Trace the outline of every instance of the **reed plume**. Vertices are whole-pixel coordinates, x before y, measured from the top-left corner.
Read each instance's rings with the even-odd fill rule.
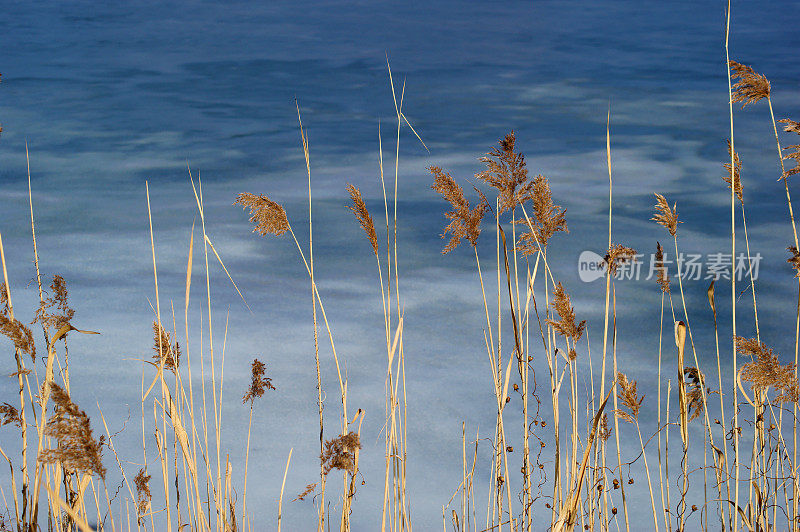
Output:
[[[663,249],[659,242],[657,242],[657,249],[655,257],[655,268],[657,271],[657,282],[664,293],[670,293],[670,279],[666,268],[664,264],[664,256]]]
[[[477,243],[477,239],[481,232],[480,224],[489,206],[484,198],[472,209],[468,201],[464,196],[463,189],[455,181],[449,173],[443,171],[440,167],[432,166],[428,168],[434,177],[434,182],[431,188],[441,194],[443,198],[451,204],[453,209],[444,214],[450,221],[441,236],[444,240],[449,232],[452,236],[442,252],[444,254],[448,253],[457,247],[463,237],[467,239],[474,248]]]
[[[683,369],[686,391],[687,409],[689,413],[688,422],[700,416],[703,411],[704,405],[704,397],[711,393],[711,389],[706,389],[704,394],[705,381],[705,377],[701,371],[695,367],[686,367]]]
[[[731,171],[732,167],[730,161],[723,164],[724,168],[728,171],[727,175],[722,177],[723,181],[728,184],[728,188],[731,188],[731,174],[733,174],[733,182],[734,190],[740,202],[743,203],[743,191],[740,176],[742,165],[738,153],[732,150],[732,146],[730,139],[727,140],[729,160],[733,158],[733,172]]]
[[[788,154],[783,156],[783,160],[791,160],[795,162],[795,167],[784,171],[783,177],[784,179],[792,175],[800,173],[800,144],[795,145],[791,145],[782,149],[789,152]],[[796,133],[800,136],[800,122],[795,121],[788,119],[783,119],[778,121],[786,124],[783,131]]]
[[[554,233],[561,231],[569,233],[565,216],[566,210],[558,205],[554,205],[548,179],[539,173],[533,180],[528,196],[532,204],[534,218],[531,222],[533,227],[526,232],[522,233],[518,239],[517,246],[524,256],[531,255],[538,251],[540,247],[545,247]],[[522,224],[527,226],[527,219],[514,220],[514,224]]]
[[[366,205],[362,197],[360,190],[351,184],[347,184],[347,189],[350,195],[353,205],[348,207],[357,218],[362,228],[365,232],[372,246],[374,252],[377,257],[378,253],[378,243],[373,220],[367,209]]]
[[[149,509],[152,496],[149,485],[151,475],[147,475],[145,468],[140,468],[134,480],[137,496],[137,521],[141,526],[143,523],[143,515],[145,515]]]
[[[769,98],[771,89],[769,80],[763,75],[755,72],[750,66],[744,65],[734,61],[729,61],[729,67],[733,71],[731,77],[738,80],[733,86],[732,102],[743,103],[742,108],[749,104],[757,102],[764,98]]]
[[[622,404],[629,411],[625,411],[620,409],[615,412],[618,418],[630,423],[635,424],[638,418],[639,411],[644,398],[644,394],[639,399],[637,391],[637,382],[629,380],[624,373],[618,371],[617,376],[620,389],[618,397]]]
[[[15,424],[21,428],[22,426],[22,420],[19,411],[13,406],[8,403],[4,403],[0,404],[0,426],[8,424]]]
[[[93,437],[89,418],[84,411],[80,410],[67,393],[57,383],[51,383],[51,396],[55,406],[55,413],[47,422],[44,434],[58,441],[57,448],[43,450],[39,457],[39,461],[46,463],[53,463],[60,462],[63,468],[68,471],[95,474],[104,479],[106,470],[102,463],[101,453],[104,437],[98,442]]]
[[[257,195],[250,193],[242,193],[238,195],[234,205],[240,205],[250,209],[250,215],[249,221],[255,224],[254,231],[262,235],[273,234],[277,236],[281,235],[290,229],[287,216],[283,207],[279,204],[271,200],[266,195]]]
[[[585,330],[586,320],[576,323],[575,311],[571,304],[569,295],[564,289],[560,281],[553,291],[554,300],[551,304],[552,308],[558,313],[560,319],[556,321],[551,319],[546,320],[554,329],[557,333],[572,340],[573,344],[579,340]],[[573,360],[577,357],[574,347],[570,347],[569,359]]]
[[[333,469],[348,471],[355,474],[355,454],[357,450],[361,448],[361,444],[359,435],[353,431],[330,440],[326,440],[324,450],[320,456],[320,460],[326,475]]]
[[[13,342],[15,347],[21,351],[30,355],[31,359],[35,361],[36,350],[33,336],[31,330],[18,320],[12,319],[5,314],[0,314],[0,333],[7,337]]]
[[[251,383],[243,397],[243,404],[249,401],[252,403],[255,399],[263,396],[266,390],[275,390],[276,388],[272,383],[272,379],[264,376],[266,368],[265,364],[258,359],[254,359],[251,365]]]
[[[676,202],[671,209],[664,195],[656,193],[655,194],[657,202],[655,206],[657,212],[653,215],[655,216],[650,219],[663,226],[669,231],[671,236],[675,237],[677,230],[677,223],[683,223],[678,221],[676,207]]]
[[[479,173],[475,176],[498,190],[499,210],[499,215],[512,209],[527,200],[532,195],[533,183],[528,181],[528,172],[523,154],[515,152],[515,134],[513,130],[499,141],[499,150],[496,146],[478,160],[486,164],[487,170]]]
[[[155,351],[153,358],[156,364],[163,364],[164,368],[175,372],[179,366],[181,355],[180,345],[176,341],[173,345],[171,334],[167,331],[155,321],[153,322],[154,344],[153,350]]]
[[[781,392],[775,399],[782,402],[797,402],[800,397],[800,386],[795,371],[796,366],[792,363],[780,364],[778,356],[772,349],[756,339],[749,339],[737,337],[736,347],[740,355],[750,356],[752,360],[743,366],[741,372],[741,381],[750,382],[752,390],[767,390],[770,386]]]
[[[612,276],[616,275],[619,267],[624,263],[631,262],[635,260],[636,251],[631,248],[618,244],[611,247],[606,254],[601,265],[603,265]]]
[[[796,273],[795,277],[800,278],[800,250],[795,246],[790,246],[786,248],[791,254],[787,262],[791,264]]]
[[[74,316],[75,312],[68,304],[68,292],[65,281],[61,275],[54,275],[53,280],[50,285],[51,295],[47,298],[41,300],[39,306],[36,311],[33,323],[39,322],[44,327],[58,329],[65,325],[69,324]]]

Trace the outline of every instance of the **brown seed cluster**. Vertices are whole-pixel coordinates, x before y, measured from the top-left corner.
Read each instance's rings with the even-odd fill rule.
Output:
[[[637,382],[629,380],[624,373],[618,371],[617,375],[619,390],[618,397],[622,404],[629,411],[617,410],[616,413],[618,418],[630,423],[636,423],[641,405],[644,397],[639,398],[637,392]]]
[[[557,312],[560,319],[556,321],[551,319],[546,320],[555,330],[558,334],[571,339],[574,345],[581,337],[585,329],[586,321],[584,320],[577,324],[574,308],[571,305],[570,296],[564,289],[560,281],[553,291],[554,299],[550,306]],[[569,359],[574,361],[577,355],[573,346],[569,352]]]
[[[540,174],[533,179],[531,188],[527,198],[531,201],[534,217],[531,221],[532,228],[528,226],[526,219],[515,220],[514,224],[521,224],[530,229],[519,237],[517,244],[523,255],[530,255],[547,246],[548,241],[558,231],[569,232],[565,216],[566,210],[560,206],[553,203],[551,189],[547,178]]]
[[[444,255],[457,247],[462,238],[467,239],[474,248],[481,231],[480,225],[484,215],[488,208],[488,204],[483,197],[475,208],[471,208],[469,202],[464,196],[463,189],[458,185],[450,174],[436,166],[432,166],[428,169],[434,177],[434,182],[431,188],[440,194],[452,206],[452,210],[445,213],[445,217],[450,220],[441,236],[445,239],[448,233],[452,235],[450,240],[442,251]]]
[[[60,462],[63,468],[68,471],[95,474],[104,479],[106,470],[103,465],[101,456],[102,440],[98,443],[93,437],[88,416],[73,403],[69,395],[57,383],[52,383],[52,398],[55,405],[55,413],[47,422],[44,434],[58,441],[57,448],[43,450],[39,457],[39,461],[46,463],[53,463]]]
[[[158,366],[163,364],[163,367],[174,372],[178,369],[182,354],[178,342],[172,343],[172,335],[168,332],[156,321],[153,322],[154,344],[153,349],[155,352],[152,358]]]
[[[728,171],[727,175],[721,178],[728,184],[728,188],[731,188],[731,172],[733,175],[734,191],[741,203],[743,203],[743,190],[740,176],[742,165],[738,153],[732,150],[731,140],[727,140],[729,158],[733,157],[733,172],[730,171],[732,167],[730,161],[723,164],[724,168]]]
[[[266,368],[265,364],[258,359],[254,359],[251,365],[251,383],[243,397],[243,404],[249,401],[252,403],[255,399],[263,396],[266,390],[275,390],[276,388],[272,383],[272,379],[264,376]]]
[[[22,428],[22,420],[19,411],[13,406],[8,403],[4,403],[0,404],[0,426],[8,424],[15,424]]]
[[[786,248],[791,254],[790,258],[786,261],[792,265],[792,268],[796,270],[796,277],[800,278],[800,250],[798,250],[796,246],[790,246]]]
[[[271,200],[266,195],[257,195],[250,193],[242,193],[238,195],[234,205],[240,205],[250,209],[250,217],[249,221],[255,224],[254,232],[257,232],[262,235],[273,234],[277,236],[281,235],[290,229],[287,216],[283,207],[279,204]]]
[[[367,209],[366,205],[362,197],[360,190],[351,184],[347,184],[347,189],[351,197],[353,205],[348,207],[354,214],[367,235],[376,256],[378,255],[378,243],[373,220]]]
[[[0,314],[0,333],[10,339],[14,344],[15,348],[30,355],[31,359],[35,360],[36,351],[33,336],[31,330],[17,319],[12,319],[6,314]]]
[[[765,391],[772,386],[781,393],[774,399],[779,402],[798,402],[800,398],[800,387],[795,371],[795,364],[791,363],[783,365],[779,363],[778,356],[773,350],[757,340],[736,337],[736,347],[739,354],[751,357],[751,362],[746,363],[742,368],[741,377],[743,381],[751,383],[751,389]]]
[[[788,151],[787,155],[782,156],[784,160],[789,160],[794,161],[795,165],[796,166],[785,171],[782,177],[785,178],[800,173],[800,144],[788,146],[782,149]],[[778,122],[785,123],[784,131],[796,133],[800,136],[800,122],[795,121],[788,119],[783,119]]]
[[[655,206],[656,212],[651,220],[655,221],[660,225],[664,226],[669,232],[672,237],[676,236],[677,228],[678,221],[675,203],[671,209],[665,197],[661,194],[655,193],[657,202]]]
[[[524,155],[515,151],[515,134],[513,130],[499,141],[499,148],[495,147],[478,160],[486,164],[487,169],[475,175],[479,179],[498,190],[499,210],[499,215],[511,209],[527,200],[532,195],[533,183],[528,181],[528,175]]]
[[[771,89],[769,80],[763,75],[755,72],[750,66],[744,65],[734,61],[730,61],[729,66],[732,71],[731,78],[739,80],[733,85],[732,102],[743,103],[742,108],[749,104],[757,102],[764,98],[769,98]]]
[[[141,468],[134,479],[137,495],[137,509],[138,521],[140,525],[143,524],[143,517],[149,509],[152,496],[149,486],[151,475],[147,475],[145,468]]]
[[[664,264],[664,256],[663,249],[659,242],[657,242],[657,249],[655,257],[655,268],[657,271],[657,282],[661,288],[662,292],[666,293],[670,293],[670,281],[666,267]]]
[[[703,398],[710,393],[710,389],[706,389],[704,394],[705,378],[702,372],[697,367],[686,367],[683,369],[685,381],[687,405],[689,413],[688,422],[700,416],[703,411],[704,406],[704,402]]]
[[[333,469],[348,471],[355,474],[356,455],[356,451],[361,448],[360,438],[358,434],[353,431],[330,440],[326,440],[323,452],[320,456],[320,460],[326,475]]]
[[[631,248],[618,244],[610,247],[601,264],[605,267],[610,274],[612,276],[616,275],[620,266],[627,262],[631,262],[635,259],[636,251]]]

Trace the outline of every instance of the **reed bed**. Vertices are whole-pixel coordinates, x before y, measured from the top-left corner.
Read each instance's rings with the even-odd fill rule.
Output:
[[[430,166],[431,190],[444,200],[443,254],[468,253],[474,255],[482,329],[494,424],[472,435],[461,425],[461,481],[441,507],[443,531],[620,530],[800,530],[797,421],[800,303],[795,310],[795,356],[776,353],[759,326],[756,280],[751,271],[742,288],[734,277],[713,279],[707,290],[708,306],[689,307],[679,263],[676,276],[670,276],[667,256],[680,256],[681,212],[678,203],[653,190],[652,224],[654,247],[656,282],[638,288],[659,309],[659,334],[641,356],[658,368],[656,382],[643,382],[621,366],[618,357],[619,334],[637,334],[617,327],[626,308],[616,300],[620,274],[638,255],[615,230],[611,119],[609,110],[605,139],[608,185],[608,233],[598,245],[607,250],[599,265],[604,279],[602,350],[592,353],[589,335],[601,336],[582,316],[560,262],[547,253],[552,239],[569,239],[567,211],[558,202],[558,186],[542,174],[530,172],[514,130],[506,133],[478,159],[485,169],[465,180],[439,166]],[[223,445],[223,431],[241,430],[222,421],[227,322],[221,346],[212,322],[211,270],[216,261],[241,296],[206,230],[202,183],[189,172],[198,222],[187,245],[183,327],[178,326],[174,308],[162,307],[149,183],[146,187],[153,277],[153,354],[141,361],[141,468],[119,455],[105,416],[91,421],[71,394],[69,344],[75,334],[97,334],[79,329],[63,277],[41,278],[32,195],[29,178],[30,223],[39,306],[23,319],[11,301],[19,281],[9,279],[0,235],[3,282],[0,292],[0,333],[8,339],[2,349],[14,352],[13,386],[4,386],[0,415],[1,431],[17,431],[16,443],[0,451],[10,471],[0,531],[140,530],[195,531],[281,530],[287,499],[310,501],[316,511],[316,530],[351,530],[352,514],[358,511],[364,411],[348,404],[348,382],[315,273],[311,148],[297,104],[298,125],[307,181],[307,216],[298,220],[264,191],[239,193],[231,202],[246,210],[256,234],[292,240],[299,270],[307,275],[315,357],[308,370],[315,375],[318,424],[319,473],[300,494],[284,493],[293,450],[286,449],[278,509],[274,522],[256,522],[247,493],[252,422],[268,395],[280,392],[269,373],[269,360],[253,359],[249,387],[234,391],[249,412],[243,468],[233,466]],[[384,392],[382,499],[380,521],[365,525],[369,530],[412,531],[412,494],[408,489],[408,428],[415,414],[408,409],[404,344],[404,306],[399,273],[398,204],[401,131],[409,129],[415,142],[423,142],[403,112],[404,89],[397,90],[387,61],[396,118],[393,166],[384,167],[383,134],[379,132],[377,178],[381,188],[384,216],[373,217],[359,187],[347,184],[350,208],[374,257],[384,322],[375,339],[385,352]],[[711,194],[730,194],[732,257],[743,247],[751,256],[746,213],[746,168],[736,151],[733,103],[756,106],[765,99],[778,150],[777,184],[786,190],[787,214],[795,240],[788,245],[787,288],[794,268],[800,302],[800,254],[789,184],[800,171],[800,146],[792,135],[800,133],[800,122],[773,117],[770,81],[751,67],[729,59],[727,27],[725,36],[730,112],[727,161],[720,161],[722,180]],[[202,295],[205,324],[189,323],[196,238],[202,240]],[[333,400],[323,389],[322,343],[329,345],[337,386]],[[731,289],[730,331],[718,324],[716,295]],[[715,354],[699,354],[695,338],[714,339]],[[110,468],[124,480],[112,496],[106,480]],[[741,337],[736,328],[744,320],[755,329],[755,338]],[[201,352],[189,352],[190,339],[200,336]],[[655,424],[647,424],[642,409],[655,410]],[[713,331],[692,328],[712,317]],[[745,299],[753,315],[736,310]],[[307,239],[298,228],[307,223]]]

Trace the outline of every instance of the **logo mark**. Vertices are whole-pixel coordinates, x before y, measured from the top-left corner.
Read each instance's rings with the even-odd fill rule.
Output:
[[[604,277],[605,273],[601,264],[603,260],[603,257],[592,251],[586,250],[580,254],[578,262],[578,273],[582,282],[589,283],[601,278]]]

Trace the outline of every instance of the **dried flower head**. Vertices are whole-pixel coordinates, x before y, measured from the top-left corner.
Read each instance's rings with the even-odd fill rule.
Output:
[[[730,61],[729,66],[732,71],[732,79],[739,79],[732,87],[733,91],[732,96],[732,102],[743,102],[742,108],[751,103],[754,103],[764,98],[769,98],[770,94],[770,83],[765,76],[754,71],[750,66],[744,65],[734,61]]]
[[[175,372],[179,366],[181,355],[180,345],[176,341],[173,345],[171,334],[167,331],[155,321],[153,322],[154,344],[153,350],[156,351],[152,357],[157,365],[163,365],[164,368]]]
[[[741,379],[746,382],[750,382],[753,390],[766,391],[769,387],[773,387],[780,392],[775,400],[783,402],[797,402],[800,397],[800,387],[795,371],[795,364],[791,363],[783,365],[779,363],[778,356],[773,350],[757,340],[736,337],[736,347],[739,354],[751,357],[751,361],[742,366]]]
[[[9,312],[8,290],[5,283],[0,283],[0,314],[8,316]]]
[[[353,206],[348,207],[354,214],[367,235],[376,256],[378,255],[378,243],[373,220],[368,211],[359,189],[348,183],[347,188],[353,202]]]
[[[512,131],[499,141],[499,148],[492,148],[480,161],[486,164],[487,170],[476,174],[476,178],[480,179],[498,190],[499,208],[499,215],[514,208],[528,199],[532,191],[532,183],[528,182],[528,173],[523,154],[515,152],[515,135]]]
[[[659,224],[667,228],[671,236],[676,236],[677,228],[678,221],[676,209],[676,202],[671,209],[664,195],[656,193],[655,194],[657,201],[655,207],[657,212],[651,220],[655,221]]]
[[[39,461],[46,463],[60,462],[64,469],[71,472],[80,472],[97,475],[104,479],[106,471],[103,465],[101,456],[102,440],[98,442],[93,437],[89,419],[85,412],[79,409],[64,390],[56,384],[52,383],[51,394],[55,407],[55,414],[48,420],[44,433],[59,442],[55,449],[46,449],[40,454]]]
[[[12,320],[6,314],[0,314],[0,333],[10,339],[14,344],[15,348],[31,356],[31,360],[35,360],[36,351],[33,336],[31,330],[23,324],[17,319]]]
[[[538,251],[540,247],[545,247],[552,236],[558,231],[569,232],[565,216],[566,210],[560,206],[553,203],[550,186],[547,178],[540,174],[533,179],[529,197],[532,203],[534,217],[531,221],[532,229],[527,224],[527,220],[523,219],[515,220],[514,223],[523,225],[528,228],[527,232],[522,233],[518,240],[517,245],[524,255],[530,255]]]
[[[49,297],[41,301],[32,323],[41,323],[43,327],[48,328],[58,329],[65,325],[68,325],[74,316],[75,312],[68,304],[68,292],[65,280],[59,275],[54,275],[53,280],[50,286],[51,293]]]
[[[147,475],[145,469],[141,468],[134,479],[137,495],[137,519],[140,525],[143,524],[143,517],[149,509],[152,496],[149,486],[151,475]]]
[[[783,160],[793,160],[796,166],[785,171],[782,177],[784,178],[800,173],[800,144],[788,146],[782,149],[788,151],[788,154],[783,156]],[[795,121],[788,119],[783,119],[778,121],[786,124],[783,131],[796,133],[800,136],[800,122]]]
[[[0,426],[8,424],[15,424],[22,428],[22,420],[19,411],[13,406],[8,403],[2,403],[0,406]]]
[[[312,483],[314,484],[308,484],[305,488],[303,492],[299,494],[298,495],[294,500],[298,500],[302,501],[317,488],[317,483]]]
[[[546,320],[555,330],[559,334],[565,337],[572,339],[573,344],[579,340],[584,332],[586,323],[585,320],[576,324],[575,310],[571,305],[570,296],[564,289],[560,281],[553,291],[554,299],[550,306],[558,313],[560,319],[558,321],[549,319]],[[570,348],[570,359],[575,359],[574,348]]]
[[[687,406],[689,413],[688,422],[700,416],[703,411],[704,403],[703,398],[709,394],[710,390],[706,389],[704,395],[705,378],[701,371],[695,367],[685,367],[683,370],[686,389]]]
[[[791,257],[786,261],[792,265],[792,268],[796,270],[796,277],[800,278],[800,252],[796,246],[790,246],[786,249],[791,253]]]
[[[664,256],[663,249],[659,242],[657,242],[657,249],[655,257],[655,268],[657,271],[657,283],[660,285],[662,292],[669,293],[670,291],[670,281],[667,269],[664,263]]]
[[[276,388],[272,383],[272,379],[264,376],[266,367],[264,363],[257,359],[254,359],[251,365],[251,383],[243,397],[243,404],[250,400],[251,406],[255,399],[262,397],[266,390],[275,390]]]
[[[728,155],[733,157],[733,174],[734,190],[740,202],[743,203],[743,192],[740,175],[742,165],[738,153],[734,151],[732,153],[732,147],[730,139],[727,141],[728,149]],[[731,188],[731,169],[732,167],[730,161],[723,164],[724,168],[728,171],[727,175],[721,178],[728,184],[728,188]]]
[[[273,234],[277,236],[281,235],[290,229],[285,210],[281,205],[271,200],[266,195],[257,195],[250,193],[242,193],[237,196],[237,199],[234,205],[241,205],[245,208],[249,208],[251,216],[249,221],[255,223],[254,231],[262,235]]]
[[[601,265],[605,267],[610,274],[610,275],[615,276],[620,266],[625,263],[635,261],[636,252],[634,249],[618,244],[616,246],[612,245],[605,256]]]
[[[607,414],[603,414],[600,424],[599,436],[604,442],[608,440],[611,434],[611,429],[608,422],[608,418]]]
[[[357,433],[353,432],[349,432],[330,440],[326,440],[324,450],[320,456],[320,460],[326,475],[333,469],[348,471],[355,474],[356,460],[356,453],[361,447],[360,439]]]
[[[623,372],[618,372],[617,376],[619,388],[618,398],[629,411],[619,410],[616,411],[617,417],[630,423],[636,423],[641,405],[644,397],[639,398],[637,392],[637,382],[628,380],[627,376]]]
[[[462,238],[466,238],[474,248],[481,231],[480,225],[488,206],[484,198],[472,209],[463,194],[463,189],[458,185],[449,173],[445,172],[439,167],[432,166],[428,168],[434,177],[434,183],[431,188],[441,194],[443,198],[451,204],[453,209],[444,214],[450,221],[441,236],[445,239],[448,232],[452,235],[450,240],[441,253],[448,253],[457,247]]]

